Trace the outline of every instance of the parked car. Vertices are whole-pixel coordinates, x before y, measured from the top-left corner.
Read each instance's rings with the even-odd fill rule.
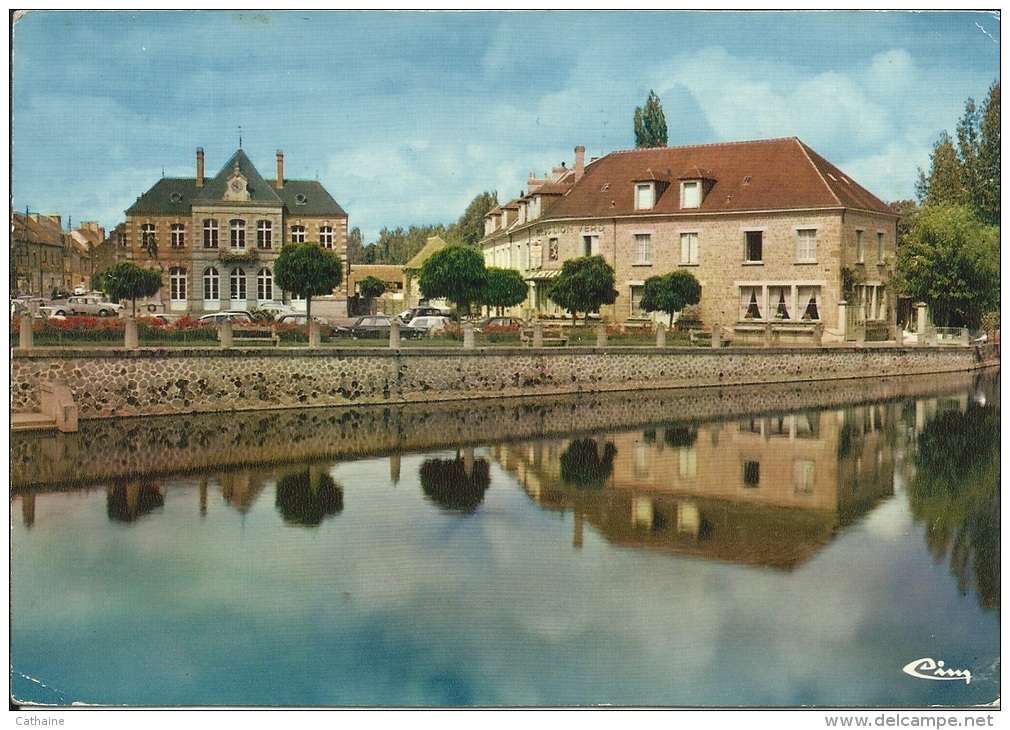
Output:
[[[505,316],[493,316],[485,319],[476,326],[474,331],[479,333],[485,331],[490,328],[523,327],[528,323],[519,317]]]
[[[401,327],[401,336],[408,338],[417,337],[424,337],[442,329],[451,323],[451,319],[446,316],[428,316],[426,315],[413,317],[410,322]]]
[[[184,317],[184,315],[175,313],[155,313],[142,315],[137,318],[141,321],[146,322],[159,326],[166,326],[174,324]]]
[[[264,302],[256,308],[261,312],[267,313],[276,319],[281,316],[287,314],[296,314],[298,313],[292,306],[276,302]]]
[[[254,324],[255,321],[249,312],[241,310],[227,310],[219,312],[206,314],[199,317],[199,322],[218,325],[224,320],[228,320],[235,324]]]
[[[122,304],[104,301],[101,297],[93,295],[67,297],[66,301],[55,301],[39,309],[47,316],[70,316],[83,315],[103,317],[117,316],[124,308]]]
[[[277,324],[287,324],[306,325],[308,322],[308,317],[306,313],[297,312],[295,313],[290,313],[280,314],[276,319]],[[311,318],[326,327],[329,324],[327,320],[316,315]]]
[[[358,318],[353,324],[335,327],[331,333],[336,336],[347,337],[355,339],[364,338],[379,338],[388,337],[391,325],[395,318],[384,315],[367,315]]]
[[[403,324],[409,324],[413,318],[420,316],[444,316],[448,317],[451,313],[447,310],[443,308],[430,306],[413,307],[399,314],[396,318]]]

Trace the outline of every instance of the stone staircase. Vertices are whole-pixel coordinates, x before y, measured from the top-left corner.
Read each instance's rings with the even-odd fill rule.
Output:
[[[41,412],[31,413],[19,413],[11,415],[11,432],[46,430],[57,430],[63,432],[76,432],[78,428],[78,410],[70,390],[65,382],[44,382],[41,386]]]

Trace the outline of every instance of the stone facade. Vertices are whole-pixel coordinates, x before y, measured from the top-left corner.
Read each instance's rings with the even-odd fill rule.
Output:
[[[39,411],[42,382],[65,381],[78,405],[80,419],[358,404],[387,404],[650,389],[875,378],[891,375],[968,371],[999,362],[999,343],[978,346],[908,347],[882,346],[819,348],[792,347],[699,349],[695,348],[500,348],[473,350],[430,348],[402,350],[383,348],[266,349],[80,350],[15,350],[11,360],[11,413]]]

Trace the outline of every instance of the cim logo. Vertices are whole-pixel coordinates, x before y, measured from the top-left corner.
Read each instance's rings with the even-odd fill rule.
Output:
[[[953,669],[945,668],[945,662],[941,660],[937,661],[931,658],[924,658],[913,661],[904,666],[902,671],[914,677],[922,679],[945,681],[951,681],[964,680],[966,684],[970,684],[971,674],[969,670]]]

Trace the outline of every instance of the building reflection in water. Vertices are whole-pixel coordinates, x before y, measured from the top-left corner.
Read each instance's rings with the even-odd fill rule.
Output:
[[[117,522],[132,523],[149,514],[164,507],[164,496],[161,484],[148,482],[131,481],[124,484],[120,484],[109,487],[106,492],[106,502],[107,514],[110,519]]]
[[[733,422],[663,423],[633,432],[606,434],[574,440],[558,439],[493,447],[494,458],[515,474],[530,496],[544,508],[574,512],[574,545],[581,546],[587,521],[614,544],[783,569],[796,568],[828,544],[839,530],[895,491],[893,441],[900,410],[893,403],[833,411],[816,411],[748,417]]]

